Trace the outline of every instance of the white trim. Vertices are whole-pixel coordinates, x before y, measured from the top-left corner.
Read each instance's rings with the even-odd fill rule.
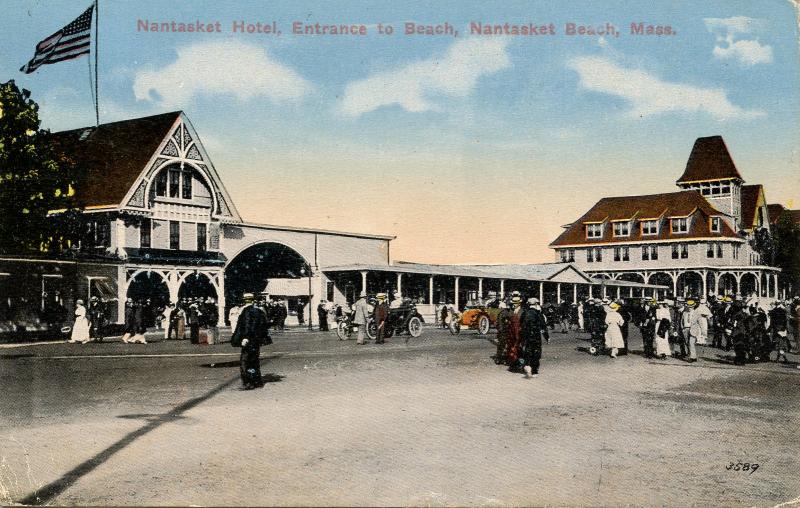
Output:
[[[691,237],[689,238],[659,239],[635,241],[605,242],[558,245],[549,245],[550,248],[558,249],[571,248],[585,248],[599,246],[630,245],[637,245],[657,243],[692,242],[702,242],[713,241],[730,242],[744,244],[747,240],[737,237]]]

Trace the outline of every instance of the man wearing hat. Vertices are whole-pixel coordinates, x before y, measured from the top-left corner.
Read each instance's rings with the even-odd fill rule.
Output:
[[[264,386],[260,368],[260,346],[273,343],[269,335],[269,326],[265,313],[254,305],[254,297],[252,293],[244,293],[243,298],[245,304],[238,319],[236,328],[231,338],[231,346],[241,348],[240,361],[240,373],[244,389],[248,390]]]
[[[548,339],[548,327],[537,298],[530,298],[528,301],[528,308],[520,315],[522,316],[520,329],[521,347],[521,353],[520,357],[522,366],[525,373],[525,377],[529,379],[538,375],[542,349],[542,338]]]
[[[354,310],[353,324],[357,326],[358,331],[356,345],[364,345],[365,330],[368,324],[370,310],[369,309],[369,305],[366,298],[366,292],[362,291],[359,296],[359,298],[355,303],[353,308]]]
[[[523,308],[522,307],[522,299],[519,292],[513,291],[511,299],[511,303],[512,309],[508,320],[507,337],[506,356],[510,371],[517,371],[519,366],[517,361],[519,357],[521,342],[521,329]]]
[[[509,323],[511,311],[506,304],[502,307],[501,307],[496,319],[496,327],[497,331],[496,338],[496,354],[494,360],[496,365],[506,364],[508,363],[507,356],[507,351],[509,332]]]
[[[90,325],[90,337],[93,341],[102,342],[104,337],[103,330],[105,323],[105,310],[103,305],[96,296],[92,296],[90,300],[90,306],[89,304],[88,314]]]
[[[770,331],[773,343],[777,346],[778,354],[776,358],[776,362],[783,358],[784,363],[788,361],[786,354],[790,349],[788,337],[788,315],[782,302],[779,300],[773,303],[773,308],[769,311]]]
[[[653,299],[642,304],[647,306],[640,311],[640,319],[639,326],[643,344],[643,351],[644,357],[649,359],[654,357],[654,341],[656,321],[655,315],[657,306],[657,301]]]
[[[789,314],[792,325],[794,341],[795,341],[796,352],[800,353],[800,297],[795,296],[793,299],[791,304],[789,308]]]
[[[376,337],[375,344],[384,344],[385,342],[384,335],[385,337],[385,330],[387,325],[388,311],[388,306],[386,302],[386,293],[380,293],[376,295],[377,303],[374,309],[374,320],[376,328]]]
[[[326,299],[322,299],[319,304],[317,308],[319,324],[319,331],[329,331],[328,322],[328,312],[326,307],[327,303]]]

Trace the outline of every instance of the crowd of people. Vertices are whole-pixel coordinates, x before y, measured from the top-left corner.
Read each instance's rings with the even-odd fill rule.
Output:
[[[512,372],[524,372],[526,378],[532,378],[538,376],[542,351],[542,341],[549,342],[549,336],[547,318],[538,298],[530,298],[523,303],[522,295],[518,292],[513,292],[506,302],[501,302],[499,306],[500,310],[496,318],[497,338],[497,349],[494,359],[496,364],[508,366],[508,370]]]
[[[642,337],[644,357],[650,359],[680,359],[690,363],[698,361],[698,346],[712,347],[734,352],[734,364],[743,365],[749,362],[779,361],[788,362],[787,353],[800,352],[800,297],[784,301],[774,301],[767,309],[754,297],[747,299],[740,295],[703,298],[679,298],[658,300],[650,298],[617,300],[589,298],[576,304],[559,303],[542,306],[537,298],[524,299],[517,291],[497,303],[500,309],[496,321],[497,335],[495,363],[507,366],[511,372],[525,372],[527,378],[538,374],[543,341],[549,343],[549,332],[559,328],[563,334],[571,330],[586,332],[590,335],[589,352],[596,355],[607,354],[614,359],[629,353],[629,325],[637,326]],[[443,305],[439,319],[444,327],[453,310]],[[795,341],[794,350],[791,343],[792,335]]]

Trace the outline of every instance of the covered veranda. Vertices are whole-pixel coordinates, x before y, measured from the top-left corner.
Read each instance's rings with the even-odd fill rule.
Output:
[[[447,304],[463,310],[467,302],[495,297],[503,298],[507,293],[518,291],[526,297],[537,297],[543,304],[565,302],[575,303],[589,297],[607,298],[656,297],[664,296],[669,288],[662,285],[590,277],[569,263],[556,263],[513,265],[440,265],[398,262],[392,265],[367,265],[359,264],[327,267],[322,269],[326,276],[338,288],[350,305],[362,290],[368,294],[385,293],[390,295],[397,291],[416,302],[418,310],[427,318],[433,317],[437,306]],[[353,288],[349,292],[343,288]]]

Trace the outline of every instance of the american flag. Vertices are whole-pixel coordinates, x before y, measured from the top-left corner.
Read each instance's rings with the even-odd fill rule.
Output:
[[[90,35],[94,5],[93,3],[87,10],[72,22],[37,44],[34,57],[19,70],[27,74],[34,72],[41,66],[79,57],[90,53]]]

